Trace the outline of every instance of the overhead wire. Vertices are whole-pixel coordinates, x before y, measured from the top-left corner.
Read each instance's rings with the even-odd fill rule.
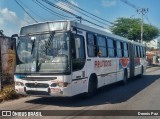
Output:
[[[41,0],[46,3],[47,3],[47,4],[52,6],[65,12],[72,15],[77,18],[80,18],[85,21],[92,24],[105,29],[109,29],[107,28],[102,26],[90,21],[79,16],[74,13],[63,8],[47,0]]]
[[[124,3],[137,10],[140,9],[142,8],[131,3],[126,0],[119,0]]]
[[[78,9],[82,11],[95,17],[101,20],[111,24],[115,24],[107,20],[97,16],[79,7],[70,2],[71,1],[65,0],[60,0],[63,1],[69,4],[70,5],[71,5]]]
[[[45,20],[47,20],[43,18],[34,11],[31,9],[20,0],[18,1],[22,3],[21,4],[31,11],[31,12],[40,18],[40,19]]]
[[[55,15],[59,17],[60,18],[65,19],[65,17],[61,16],[60,15],[55,13],[55,12],[48,8],[44,6],[44,5],[37,1],[37,2],[34,1],[38,6],[47,11],[50,13],[55,16]],[[32,0],[32,1],[33,1],[34,0]]]
[[[88,15],[74,8],[76,7],[71,4],[66,3],[68,4],[65,3],[67,2],[63,3],[65,2],[61,2],[61,0],[54,0],[58,2],[60,1],[60,5],[61,4],[69,8],[73,9],[78,12],[89,18],[98,22],[102,24],[106,25],[110,27],[110,25],[96,19],[92,17],[91,17]]]
[[[142,8],[129,2],[126,0],[119,0],[124,3],[137,10],[138,13],[138,10],[142,9]],[[149,19],[147,15],[146,14],[144,15],[149,24],[152,25],[152,24]]]
[[[37,23],[39,22],[25,9],[17,0],[14,1],[25,11],[28,16],[29,14],[29,17]]]
[[[147,15],[145,13],[145,17],[149,24],[152,26],[152,24],[149,19]]]
[[[34,2],[40,7],[47,11],[53,15],[55,15],[59,17],[64,19],[68,18],[72,18],[74,17],[67,16],[54,11],[54,10],[51,9],[47,7],[37,0],[31,0]]]

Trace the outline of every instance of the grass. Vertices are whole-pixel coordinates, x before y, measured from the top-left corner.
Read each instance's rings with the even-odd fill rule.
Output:
[[[0,103],[7,100],[11,100],[16,99],[24,96],[22,95],[20,95],[15,92],[14,88],[14,84],[9,84],[5,86],[4,87],[2,91],[0,91]]]

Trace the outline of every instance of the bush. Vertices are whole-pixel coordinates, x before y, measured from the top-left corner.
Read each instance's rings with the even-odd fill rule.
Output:
[[[16,94],[15,90],[12,88],[7,88],[3,90],[2,93],[2,99],[5,100],[14,99],[18,98],[18,94]]]

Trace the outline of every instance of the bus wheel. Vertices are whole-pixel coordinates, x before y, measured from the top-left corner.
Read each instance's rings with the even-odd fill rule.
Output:
[[[126,68],[124,71],[123,82],[123,84],[127,84],[127,80],[128,76]]]
[[[89,80],[88,87],[88,91],[89,92],[85,93],[84,97],[87,98],[91,97],[96,93],[97,89],[97,80],[95,76],[91,76]]]
[[[141,70],[140,78],[144,77],[143,76],[144,70],[143,72],[143,67],[142,65]]]

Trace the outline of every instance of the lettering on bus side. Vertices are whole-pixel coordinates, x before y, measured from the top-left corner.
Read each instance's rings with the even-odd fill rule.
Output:
[[[105,67],[110,67],[111,65],[111,60],[104,60],[100,61],[95,61],[95,66],[96,68]]]

